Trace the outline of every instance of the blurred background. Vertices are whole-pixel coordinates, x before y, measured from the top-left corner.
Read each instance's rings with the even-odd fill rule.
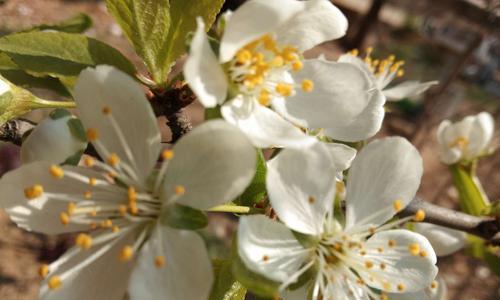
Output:
[[[495,117],[496,131],[493,144],[497,149],[500,143],[500,0],[337,0],[333,1],[347,16],[350,24],[347,36],[340,40],[325,43],[305,53],[311,58],[323,52],[328,58],[335,59],[344,52],[356,48],[361,52],[368,47],[374,47],[373,57],[384,58],[391,54],[405,61],[405,75],[403,79],[439,80],[440,84],[417,99],[406,99],[390,106],[383,129],[378,135],[400,135],[409,139],[420,151],[424,159],[424,178],[418,194],[427,200],[449,208],[458,208],[457,194],[452,185],[452,179],[446,167],[439,162],[437,141],[435,136],[437,125],[444,119],[458,120],[467,115],[487,111]],[[36,299],[39,285],[37,270],[40,263],[51,262],[66,250],[72,239],[61,237],[48,237],[23,231],[12,224],[4,213],[0,211],[0,300]],[[104,1],[94,0],[0,0],[0,36],[27,28],[35,24],[56,22],[80,13],[87,13],[93,20],[94,24],[86,34],[111,44],[139,65],[138,60],[118,26],[107,12]],[[440,273],[448,285],[449,299],[470,300],[500,299],[500,280],[482,263],[461,252],[439,259]],[[234,227],[234,220],[225,216],[214,214],[211,218],[208,238],[213,256],[225,256]],[[500,199],[500,155],[493,155],[480,161],[478,174],[491,201]],[[19,148],[15,146],[0,143],[0,174],[18,166]],[[201,106],[195,103],[188,108],[188,113],[194,125],[202,121],[203,113]],[[245,0],[227,0],[224,9],[234,9]],[[38,111],[27,116],[34,121],[40,121],[48,112]],[[169,140],[170,133],[161,119],[165,140]]]

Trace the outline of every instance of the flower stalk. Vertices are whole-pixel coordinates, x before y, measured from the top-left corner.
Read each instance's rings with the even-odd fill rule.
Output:
[[[461,210],[469,214],[478,216],[483,214],[490,204],[489,200],[484,192],[480,182],[476,175],[475,168],[477,161],[474,161],[468,165],[460,164],[454,164],[449,167],[452,174],[454,184],[458,191]]]

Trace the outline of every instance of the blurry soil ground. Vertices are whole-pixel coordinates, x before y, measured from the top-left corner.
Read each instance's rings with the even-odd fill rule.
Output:
[[[13,300],[36,299],[39,285],[37,270],[40,263],[53,261],[67,245],[64,239],[52,237],[46,237],[21,230],[11,223],[5,213],[0,212],[0,300]],[[56,0],[6,0],[0,7],[0,34],[23,29],[35,24],[58,21],[80,12],[88,13],[94,19],[94,26],[86,34],[105,41],[119,49],[139,65],[139,61],[118,27],[108,14],[102,1]],[[448,284],[450,300],[473,300],[500,299],[500,280],[482,263],[470,258],[462,252],[439,260],[440,273]],[[427,139],[418,145],[424,159],[425,171],[419,195],[428,200],[450,208],[457,208],[457,194],[451,186],[451,177],[446,167],[439,162],[434,126],[427,134]],[[487,110],[494,114],[497,126],[494,145],[499,146],[500,118],[499,98],[494,101],[478,101],[474,88],[463,82],[457,81],[452,85],[448,94],[443,96],[440,101],[449,101],[449,105],[435,116],[437,120],[430,120],[434,124],[441,119],[451,117],[456,120],[465,115]],[[491,200],[500,199],[500,154],[481,160],[479,175]],[[234,229],[234,222],[222,214],[216,214],[211,217],[210,229],[214,235],[212,251],[220,256]],[[385,126],[380,135],[397,135],[410,136],[417,125],[411,115],[403,115],[396,111],[387,117]],[[18,148],[4,145],[0,150],[0,174],[16,166]],[[328,57],[336,58],[340,52],[334,43],[327,43],[308,53],[313,56],[322,51],[326,51]],[[196,104],[187,109],[194,125],[202,120],[203,113],[201,107]],[[374,30],[373,45],[377,41],[387,28],[381,27]],[[431,69],[421,73],[436,75],[435,70]],[[391,48],[390,42],[384,42],[382,46],[387,49]],[[164,127],[164,139],[168,140],[168,129]],[[40,118],[40,114],[33,114],[32,118]],[[436,78],[423,75],[427,79]]]

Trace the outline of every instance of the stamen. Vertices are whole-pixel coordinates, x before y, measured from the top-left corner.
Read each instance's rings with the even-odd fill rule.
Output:
[[[415,213],[414,220],[414,221],[418,222],[422,222],[425,218],[425,211],[424,211],[421,209],[420,209]]]
[[[93,177],[89,177],[88,180],[88,184],[91,186],[95,186],[97,182],[97,179]]]
[[[425,250],[421,250],[419,254],[419,256],[424,258],[428,256],[427,252]]]
[[[73,215],[76,209],[76,204],[73,202],[69,202],[67,208],[67,212],[69,216]]]
[[[39,266],[38,273],[41,278],[45,278],[48,275],[49,271],[49,266],[47,264],[43,264]]]
[[[302,82],[302,86],[301,86],[303,91],[306,92],[310,92],[312,91],[314,87],[314,83],[310,80],[308,79],[304,79]]]
[[[43,195],[44,190],[42,185],[38,184],[36,184],[31,187],[30,187],[24,189],[24,193],[25,197],[29,200],[32,200],[38,198]]]
[[[68,213],[64,212],[61,212],[60,215],[60,221],[64,226],[68,225],[70,221],[70,217],[69,217]]]
[[[92,167],[94,164],[94,159],[90,157],[85,157],[83,162],[86,167]]]
[[[137,194],[135,188],[131,186],[129,186],[128,189],[127,194],[129,203],[130,202],[135,202],[137,199]]]
[[[438,286],[438,282],[434,280],[434,282],[433,280],[430,286],[431,289],[436,289]]]
[[[111,112],[111,108],[108,106],[104,106],[102,109],[102,113],[105,115],[109,115]]]
[[[293,62],[292,65],[292,70],[296,72],[301,70],[303,68],[303,64],[302,62],[297,60],[298,61]]]
[[[85,250],[86,250],[90,249],[93,243],[92,237],[89,235],[84,233],[80,233],[76,238],[75,242],[76,246],[77,246]]]
[[[120,228],[119,227],[115,225],[115,226],[112,227],[111,230],[113,233],[116,233],[120,231]]]
[[[396,245],[396,241],[394,240],[389,240],[388,242],[388,246],[391,247],[395,247]]]
[[[48,287],[53,290],[60,288],[60,287],[62,284],[62,282],[59,276],[52,276],[47,282]]]
[[[164,150],[162,153],[162,158],[165,160],[170,160],[174,157],[174,153],[173,150]]]
[[[92,141],[90,142],[97,140],[99,134],[98,133],[97,129],[89,128],[88,130],[87,128],[86,134],[87,140]]]
[[[165,257],[163,256],[156,256],[154,260],[155,266],[158,268],[160,268],[164,266],[165,264]]]
[[[266,262],[269,260],[269,256],[268,255],[264,255],[262,258],[263,261]]]
[[[64,177],[64,172],[62,168],[56,165],[52,165],[49,170],[50,174],[54,177],[60,179]]]
[[[368,270],[369,269],[373,267],[373,262],[369,261],[365,261],[365,266]]]
[[[180,185],[176,185],[174,189],[175,194],[179,196],[180,196],[185,194],[185,190],[184,186]]]
[[[292,85],[285,83],[278,83],[275,89],[277,90],[275,91],[281,95],[281,96],[286,97],[290,96],[292,93],[293,89]]]
[[[403,283],[399,283],[398,285],[397,283],[397,290],[400,291],[400,292],[405,290],[405,285]]]
[[[414,256],[415,256],[419,255],[420,251],[420,245],[416,243],[413,243],[408,246],[408,248],[410,253]]]
[[[119,255],[119,260],[123,262],[126,262],[130,260],[133,256],[133,251],[134,253],[132,246],[126,246],[124,247],[123,247]]]
[[[120,160],[117,154],[115,153],[111,153],[107,159],[107,162],[110,166],[115,167],[119,164]]]
[[[85,193],[84,191],[84,198],[87,199],[91,199],[92,197],[92,193],[90,191],[86,191]]]
[[[310,204],[314,204],[316,200],[315,197],[311,196],[309,196],[308,201]]]
[[[258,100],[260,104],[264,106],[268,106],[270,102],[270,94],[267,90],[263,89],[262,91],[261,89]]]
[[[393,207],[396,212],[397,212],[401,211],[402,207],[402,201],[399,199],[395,200],[393,203]]]

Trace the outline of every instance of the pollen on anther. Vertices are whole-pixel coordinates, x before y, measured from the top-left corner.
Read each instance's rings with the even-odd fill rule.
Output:
[[[120,159],[116,153],[111,153],[107,159],[107,162],[110,166],[115,167],[119,164],[120,160]]]
[[[118,207],[118,211],[121,216],[125,216],[127,211],[127,206],[125,205],[121,205]]]
[[[64,177],[64,172],[62,168],[56,165],[52,165],[49,170],[50,174],[54,177],[60,179]]]
[[[278,83],[275,89],[277,93],[284,97],[287,97],[291,95],[293,90],[293,88],[290,84],[284,83]]]
[[[304,92],[311,92],[313,90],[314,86],[314,82],[308,79],[304,79],[301,84],[301,87]]]
[[[88,180],[88,184],[91,186],[95,186],[97,182],[97,179],[93,177],[89,177]]]
[[[183,195],[185,194],[185,190],[184,186],[180,185],[176,185],[174,189],[175,194],[181,196],[179,195]]]
[[[117,227],[116,225],[112,227],[111,230],[114,234],[115,233],[119,232],[119,230],[120,230],[118,226]]]
[[[29,200],[35,199],[41,196],[43,196],[42,195],[44,191],[43,186],[39,184],[36,184],[32,186],[24,189],[24,193],[25,197]]]
[[[396,241],[394,240],[389,240],[388,243],[389,248],[390,247],[394,247],[396,245]]]
[[[75,213],[76,208],[76,204],[74,202],[70,202],[69,204],[68,202],[67,211],[68,215],[70,216]]]
[[[135,202],[131,202],[128,207],[129,211],[132,215],[136,215],[138,214],[138,210],[137,203]]]
[[[50,278],[49,279],[47,282],[48,287],[53,290],[58,289],[62,284],[62,282],[59,276],[54,276]]]
[[[87,250],[91,248],[93,241],[91,236],[87,234],[83,233],[78,234],[75,241],[76,246],[80,247],[82,249]]]
[[[365,261],[365,267],[369,269],[373,267],[373,262],[369,261]]]
[[[413,243],[408,246],[408,248],[409,252],[414,256],[415,256],[419,255],[420,251],[420,245],[416,243]]]
[[[70,218],[67,212],[61,212],[60,215],[60,222],[64,225],[68,225],[70,221]]]
[[[292,70],[298,72],[296,71],[300,71],[303,67],[303,63],[300,61],[298,60],[292,63]]]
[[[436,281],[432,281],[431,285],[430,286],[431,289],[436,289],[438,286],[438,282]]]
[[[107,220],[103,220],[100,225],[101,225],[102,228],[111,228],[113,224],[112,220],[110,219],[105,219]]]
[[[89,141],[93,141],[97,140],[98,136],[98,131],[96,129],[90,128],[86,130],[86,136]]]
[[[380,300],[389,300],[388,296],[386,294],[382,293],[380,295]]]
[[[45,278],[48,275],[49,271],[49,266],[47,264],[43,264],[39,266],[38,273],[41,278]]]
[[[419,253],[420,258],[421,257],[425,257],[424,258],[428,256],[427,252],[425,250],[421,250]]]
[[[385,270],[386,266],[385,263],[381,263],[380,265],[380,269]]]
[[[126,246],[122,248],[119,255],[119,260],[123,262],[127,262],[128,261],[132,258],[133,254],[133,248],[130,246]]]
[[[315,197],[311,196],[308,197],[308,201],[310,204],[314,204],[316,201]]]
[[[127,198],[129,202],[129,203],[134,202],[135,202],[137,198],[137,194],[135,188],[131,186],[129,186],[127,192]]]
[[[420,209],[415,213],[414,217],[414,221],[418,222],[422,222],[425,218],[425,211],[424,211],[421,209]]]
[[[89,191],[85,191],[84,194],[83,193],[85,199],[90,199],[92,197],[92,193]]]
[[[393,207],[396,212],[397,212],[401,211],[402,207],[402,201],[399,199],[395,200],[393,203]]]
[[[87,167],[92,167],[94,164],[94,159],[90,157],[85,157],[83,161],[84,165]]]
[[[405,285],[401,283],[397,284],[397,290],[400,291],[404,291],[405,289]]]
[[[263,261],[266,262],[269,260],[269,256],[268,255],[264,255],[262,258]]]
[[[104,115],[109,115],[111,112],[111,108],[108,106],[104,106],[101,111]]]
[[[173,150],[167,149],[169,150],[166,150],[162,151],[162,158],[165,160],[170,160],[174,157],[174,153]]]
[[[154,263],[157,268],[160,268],[164,266],[165,264],[165,257],[160,255],[158,256],[156,256],[154,260]]]

